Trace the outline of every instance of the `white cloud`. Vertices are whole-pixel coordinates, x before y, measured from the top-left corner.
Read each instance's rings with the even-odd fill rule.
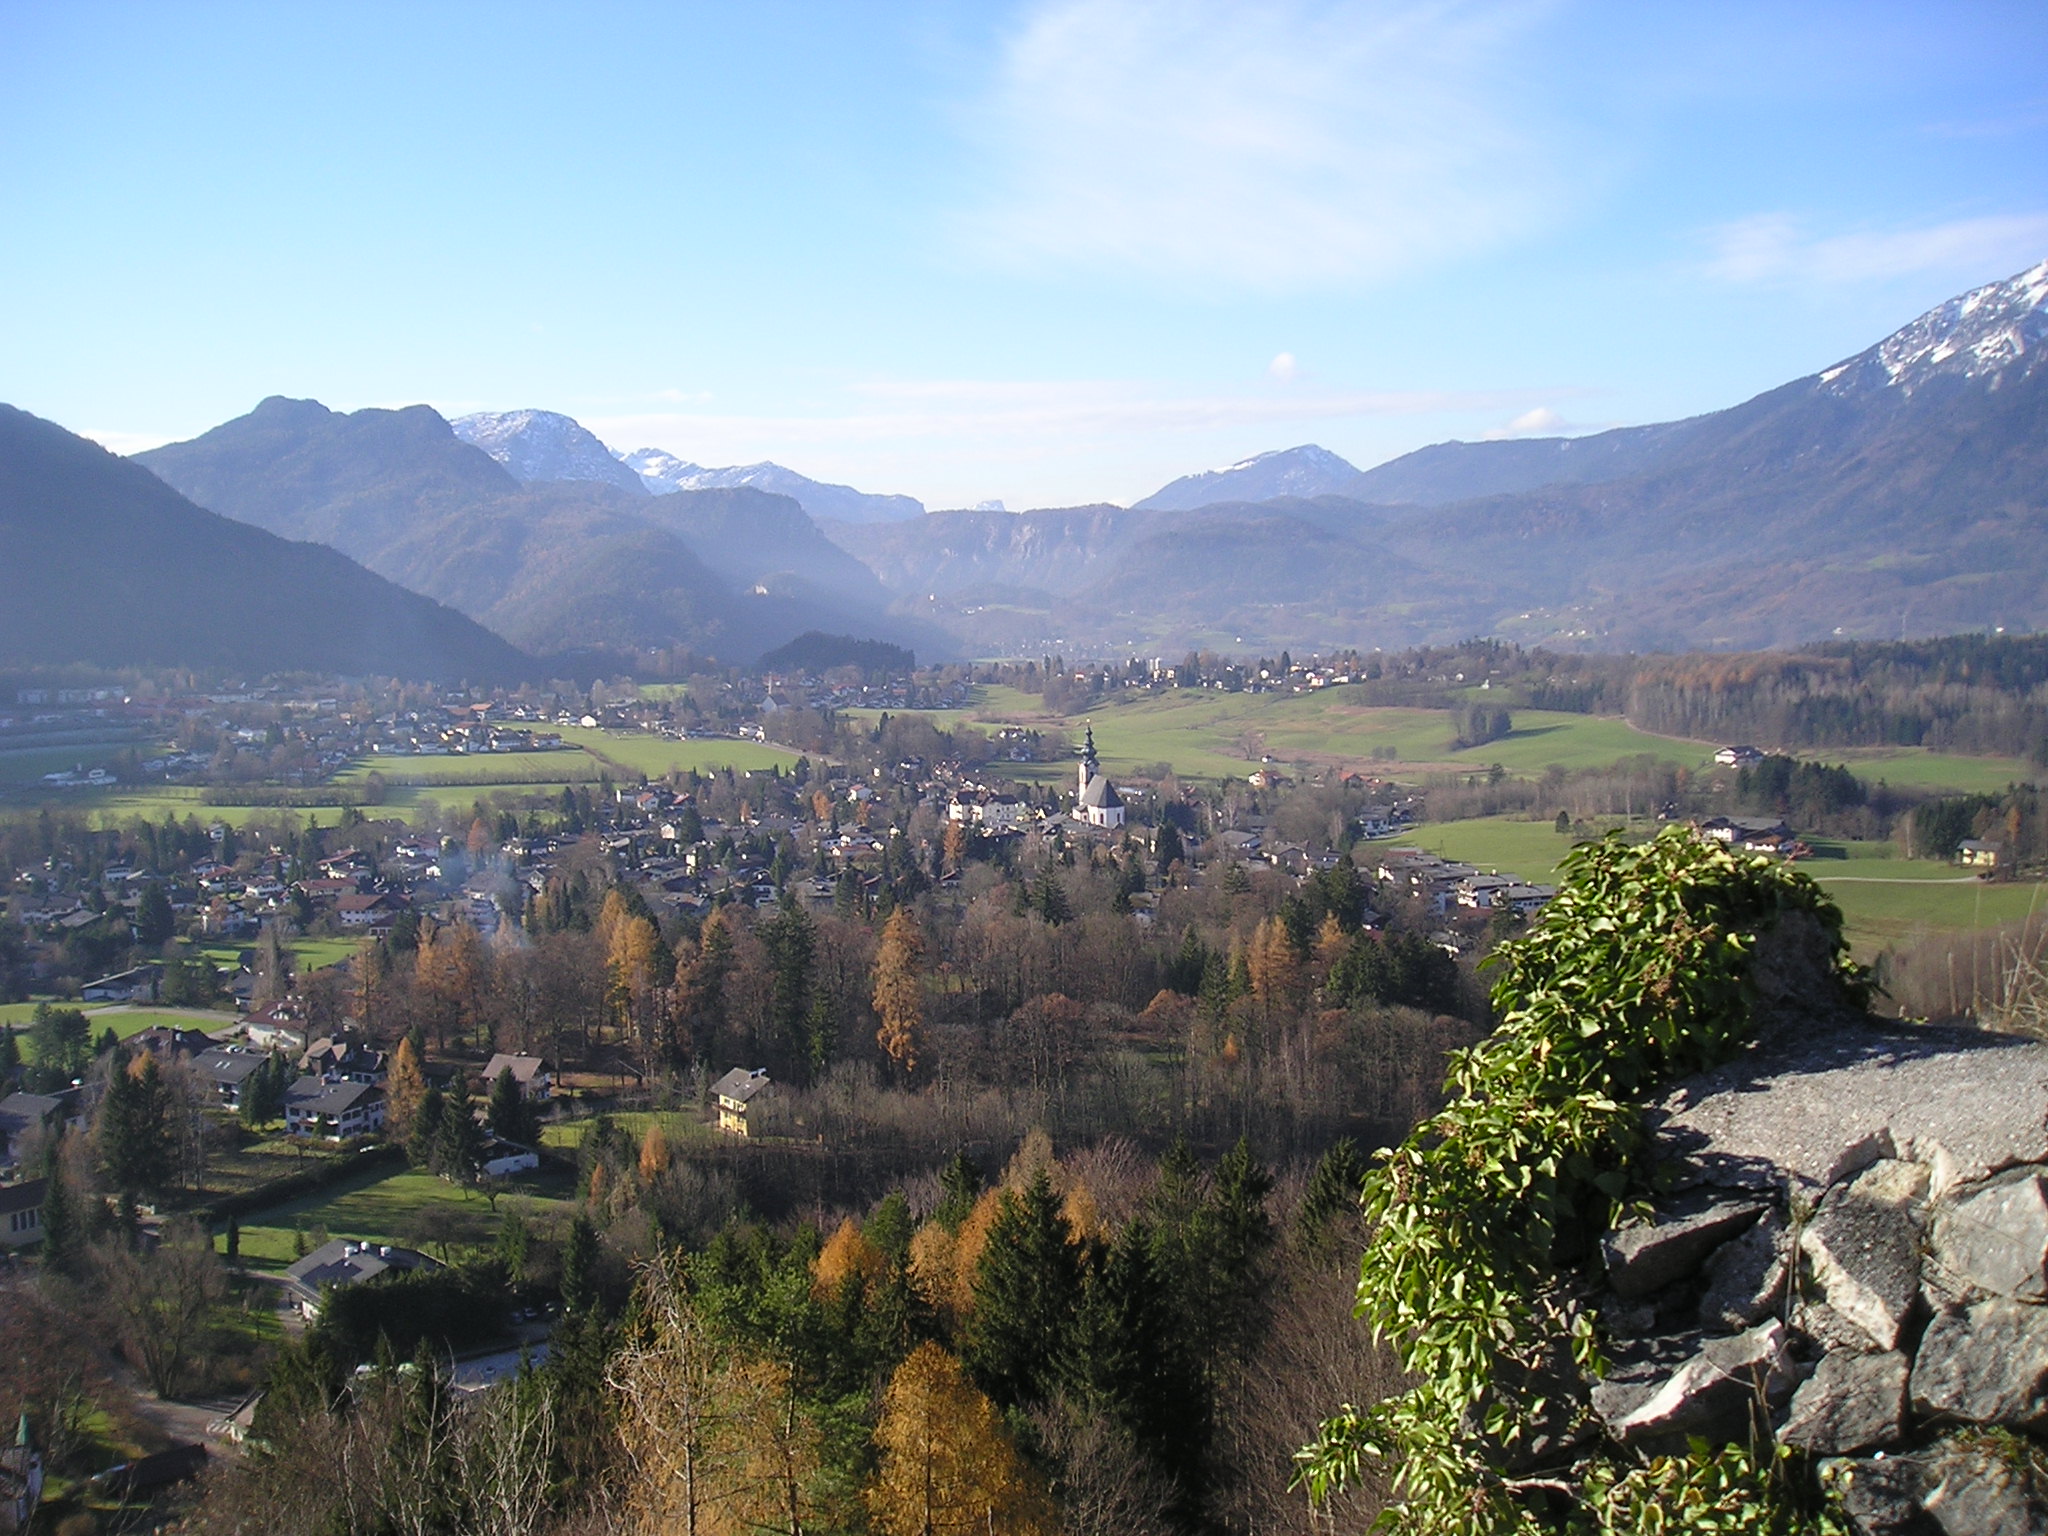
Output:
[[[1970,218],[1916,228],[1814,236],[1788,214],[1767,214],[1740,220],[1713,232],[1714,253],[1705,266],[1710,276],[1734,284],[1853,284],[1924,275],[1941,275],[1959,283],[1993,280],[2039,260],[2048,250],[2048,212]]]
[[[1292,382],[1298,375],[1298,362],[1293,353],[1283,351],[1275,356],[1269,364],[1267,371],[1270,377],[1281,382]]]
[[[993,159],[989,200],[965,218],[964,236],[984,256],[1001,262],[1106,267],[1263,289],[1368,280],[1495,247],[1550,222],[1566,201],[1557,128],[1516,98],[1527,72],[1515,68],[1514,49],[1544,5],[1444,0],[1041,0],[1009,43],[999,80],[976,125]]]
[[[1476,429],[1476,421],[1529,410],[1539,398],[1561,398],[1557,388],[1483,391],[1347,391],[1304,386],[1230,393],[1178,394],[1129,380],[868,380],[808,411],[768,414],[696,412],[578,413],[581,422],[618,449],[657,447],[701,464],[726,465],[773,459],[808,475],[877,490],[907,490],[934,506],[970,505],[1000,488],[1011,505],[1056,505],[1098,499],[1111,490],[1134,499],[1197,464],[1229,461],[1260,449],[1334,433],[1340,444],[1389,436],[1406,448],[1417,435]]]
[[[97,443],[111,452],[123,456],[129,456],[161,446],[175,439],[167,435],[86,428],[77,434]]]
[[[1487,440],[1499,440],[1531,436],[1559,435],[1573,430],[1573,425],[1552,408],[1545,406],[1530,409],[1515,417],[1503,426],[1491,429],[1483,434]]]

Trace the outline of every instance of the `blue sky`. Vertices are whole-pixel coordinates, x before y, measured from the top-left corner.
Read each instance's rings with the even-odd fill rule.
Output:
[[[1210,3],[1201,0],[773,5],[0,4],[0,397],[126,449],[191,435],[278,392],[346,408],[427,401],[448,413],[535,405],[574,414],[617,447],[657,446],[709,465],[773,458],[809,474],[952,507],[1000,497],[1012,507],[1134,500],[1176,474],[1311,440],[1366,465],[1434,440],[1660,420],[1722,406],[1850,355],[1944,297],[2048,257],[2048,5]]]

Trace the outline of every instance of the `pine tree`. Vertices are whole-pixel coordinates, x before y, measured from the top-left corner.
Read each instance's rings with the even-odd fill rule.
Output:
[[[12,1023],[0,1023],[0,1085],[10,1084],[21,1065],[21,1054]]]
[[[829,1041],[813,1034],[811,1026],[811,991],[816,939],[814,924],[800,906],[786,899],[776,916],[760,926],[759,933],[768,952],[772,985],[771,1015],[774,1037],[787,1054],[786,1058],[801,1071],[815,1071],[824,1065]]]
[[[984,1179],[980,1167],[963,1152],[955,1154],[939,1175],[943,1198],[933,1213],[933,1219],[956,1233],[961,1224],[972,1211],[984,1187]]]
[[[100,1166],[112,1189],[128,1197],[161,1189],[172,1151],[166,1117],[166,1095],[154,1055],[145,1052],[134,1063],[116,1065],[102,1101],[98,1131]]]
[[[1321,1247],[1330,1237],[1333,1225],[1340,1224],[1344,1216],[1358,1212],[1366,1166],[1354,1141],[1345,1137],[1333,1145],[1319,1161],[1306,1188],[1296,1223],[1304,1241],[1312,1248]]]
[[[459,1183],[469,1183],[478,1176],[483,1138],[466,1097],[457,1095],[445,1103],[434,1139],[430,1165],[435,1173]]]
[[[66,1167],[66,1148],[71,1134],[67,1129],[49,1142],[45,1153],[43,1174],[46,1181],[42,1209],[42,1262],[48,1270],[67,1274],[74,1272],[82,1255],[85,1236],[82,1226],[82,1218]]]
[[[963,1354],[978,1381],[1005,1406],[1039,1403],[1049,1395],[1071,1332],[1080,1293],[1080,1261],[1047,1170],[1041,1168],[1024,1190],[1004,1193],[975,1275],[973,1309],[962,1338]]]
[[[442,1120],[450,1113],[445,1098],[437,1087],[430,1086],[425,1089],[413,1118],[406,1142],[408,1160],[417,1168],[432,1168]]]
[[[1162,819],[1155,834],[1154,843],[1155,867],[1160,875],[1166,875],[1174,863],[1185,861],[1185,851],[1178,828],[1171,819]]]

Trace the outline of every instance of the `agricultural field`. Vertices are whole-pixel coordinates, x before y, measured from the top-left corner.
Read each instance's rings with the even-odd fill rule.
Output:
[[[1996,793],[2014,784],[2039,780],[2042,771],[2020,759],[1997,757],[1973,757],[1940,753],[1917,748],[1883,749],[1806,749],[1798,755],[1832,763],[1845,763],[1858,777],[1873,785],[1882,782],[1899,788],[1928,788],[1970,793]]]
[[[230,1012],[192,1009],[159,1009],[115,1004],[85,1008],[91,1039],[95,1042],[111,1027],[121,1040],[157,1025],[212,1031],[233,1023],[234,1015]],[[28,1002],[0,1005],[0,1024],[12,1024],[18,1031],[25,1031],[38,1004]],[[35,1054],[32,1043],[25,1033],[18,1033],[17,1040],[25,1061],[33,1065]],[[60,1000],[52,1000],[54,1006],[65,1007],[78,1005]]]
[[[559,728],[564,740],[574,742],[597,760],[610,765],[615,777],[642,774],[651,779],[691,769],[702,772],[729,767],[740,772],[766,770],[774,766],[786,771],[793,767],[799,754],[779,746],[750,741],[711,739],[676,740],[651,734],[565,726]]]
[[[251,1268],[281,1270],[293,1262],[301,1233],[309,1243],[317,1228],[335,1237],[417,1246],[427,1225],[437,1218],[479,1244],[494,1241],[505,1217],[516,1209],[526,1216],[574,1213],[567,1178],[545,1171],[510,1181],[506,1196],[498,1198],[495,1211],[482,1195],[419,1170],[374,1169],[321,1191],[253,1214],[241,1222],[239,1244],[243,1263]]]

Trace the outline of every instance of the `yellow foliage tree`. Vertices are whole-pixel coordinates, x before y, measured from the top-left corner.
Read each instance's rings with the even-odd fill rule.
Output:
[[[846,1218],[826,1242],[813,1262],[813,1294],[821,1299],[837,1295],[850,1279],[864,1287],[882,1274],[885,1266],[884,1256],[866,1237],[852,1218]]]
[[[667,1138],[659,1123],[650,1123],[640,1148],[638,1163],[640,1180],[643,1186],[652,1185],[670,1167],[671,1153]]]
[[[385,1086],[387,1127],[394,1140],[403,1143],[411,1134],[426,1088],[421,1064],[409,1036],[400,1041],[393,1055]]]
[[[881,1416],[874,1437],[881,1454],[877,1475],[866,1496],[875,1527],[886,1536],[1050,1536],[1058,1529],[1046,1497],[1008,1439],[993,1403],[968,1381],[958,1361],[933,1342],[921,1343],[893,1374],[883,1397]]]
[[[924,1012],[921,968],[924,952],[923,937],[908,907],[898,907],[887,920],[877,951],[874,972],[873,1004],[881,1021],[876,1037],[887,1055],[906,1076],[915,1071],[921,1042]]]
[[[1298,1005],[1304,978],[1300,959],[1279,917],[1268,917],[1257,926],[1246,957],[1253,995],[1261,1006],[1270,1009]]]
[[[481,991],[483,956],[480,934],[465,921],[436,928],[423,927],[415,971],[415,990],[437,1044],[445,1047],[449,1035],[465,1036],[478,1015],[477,1003]]]

